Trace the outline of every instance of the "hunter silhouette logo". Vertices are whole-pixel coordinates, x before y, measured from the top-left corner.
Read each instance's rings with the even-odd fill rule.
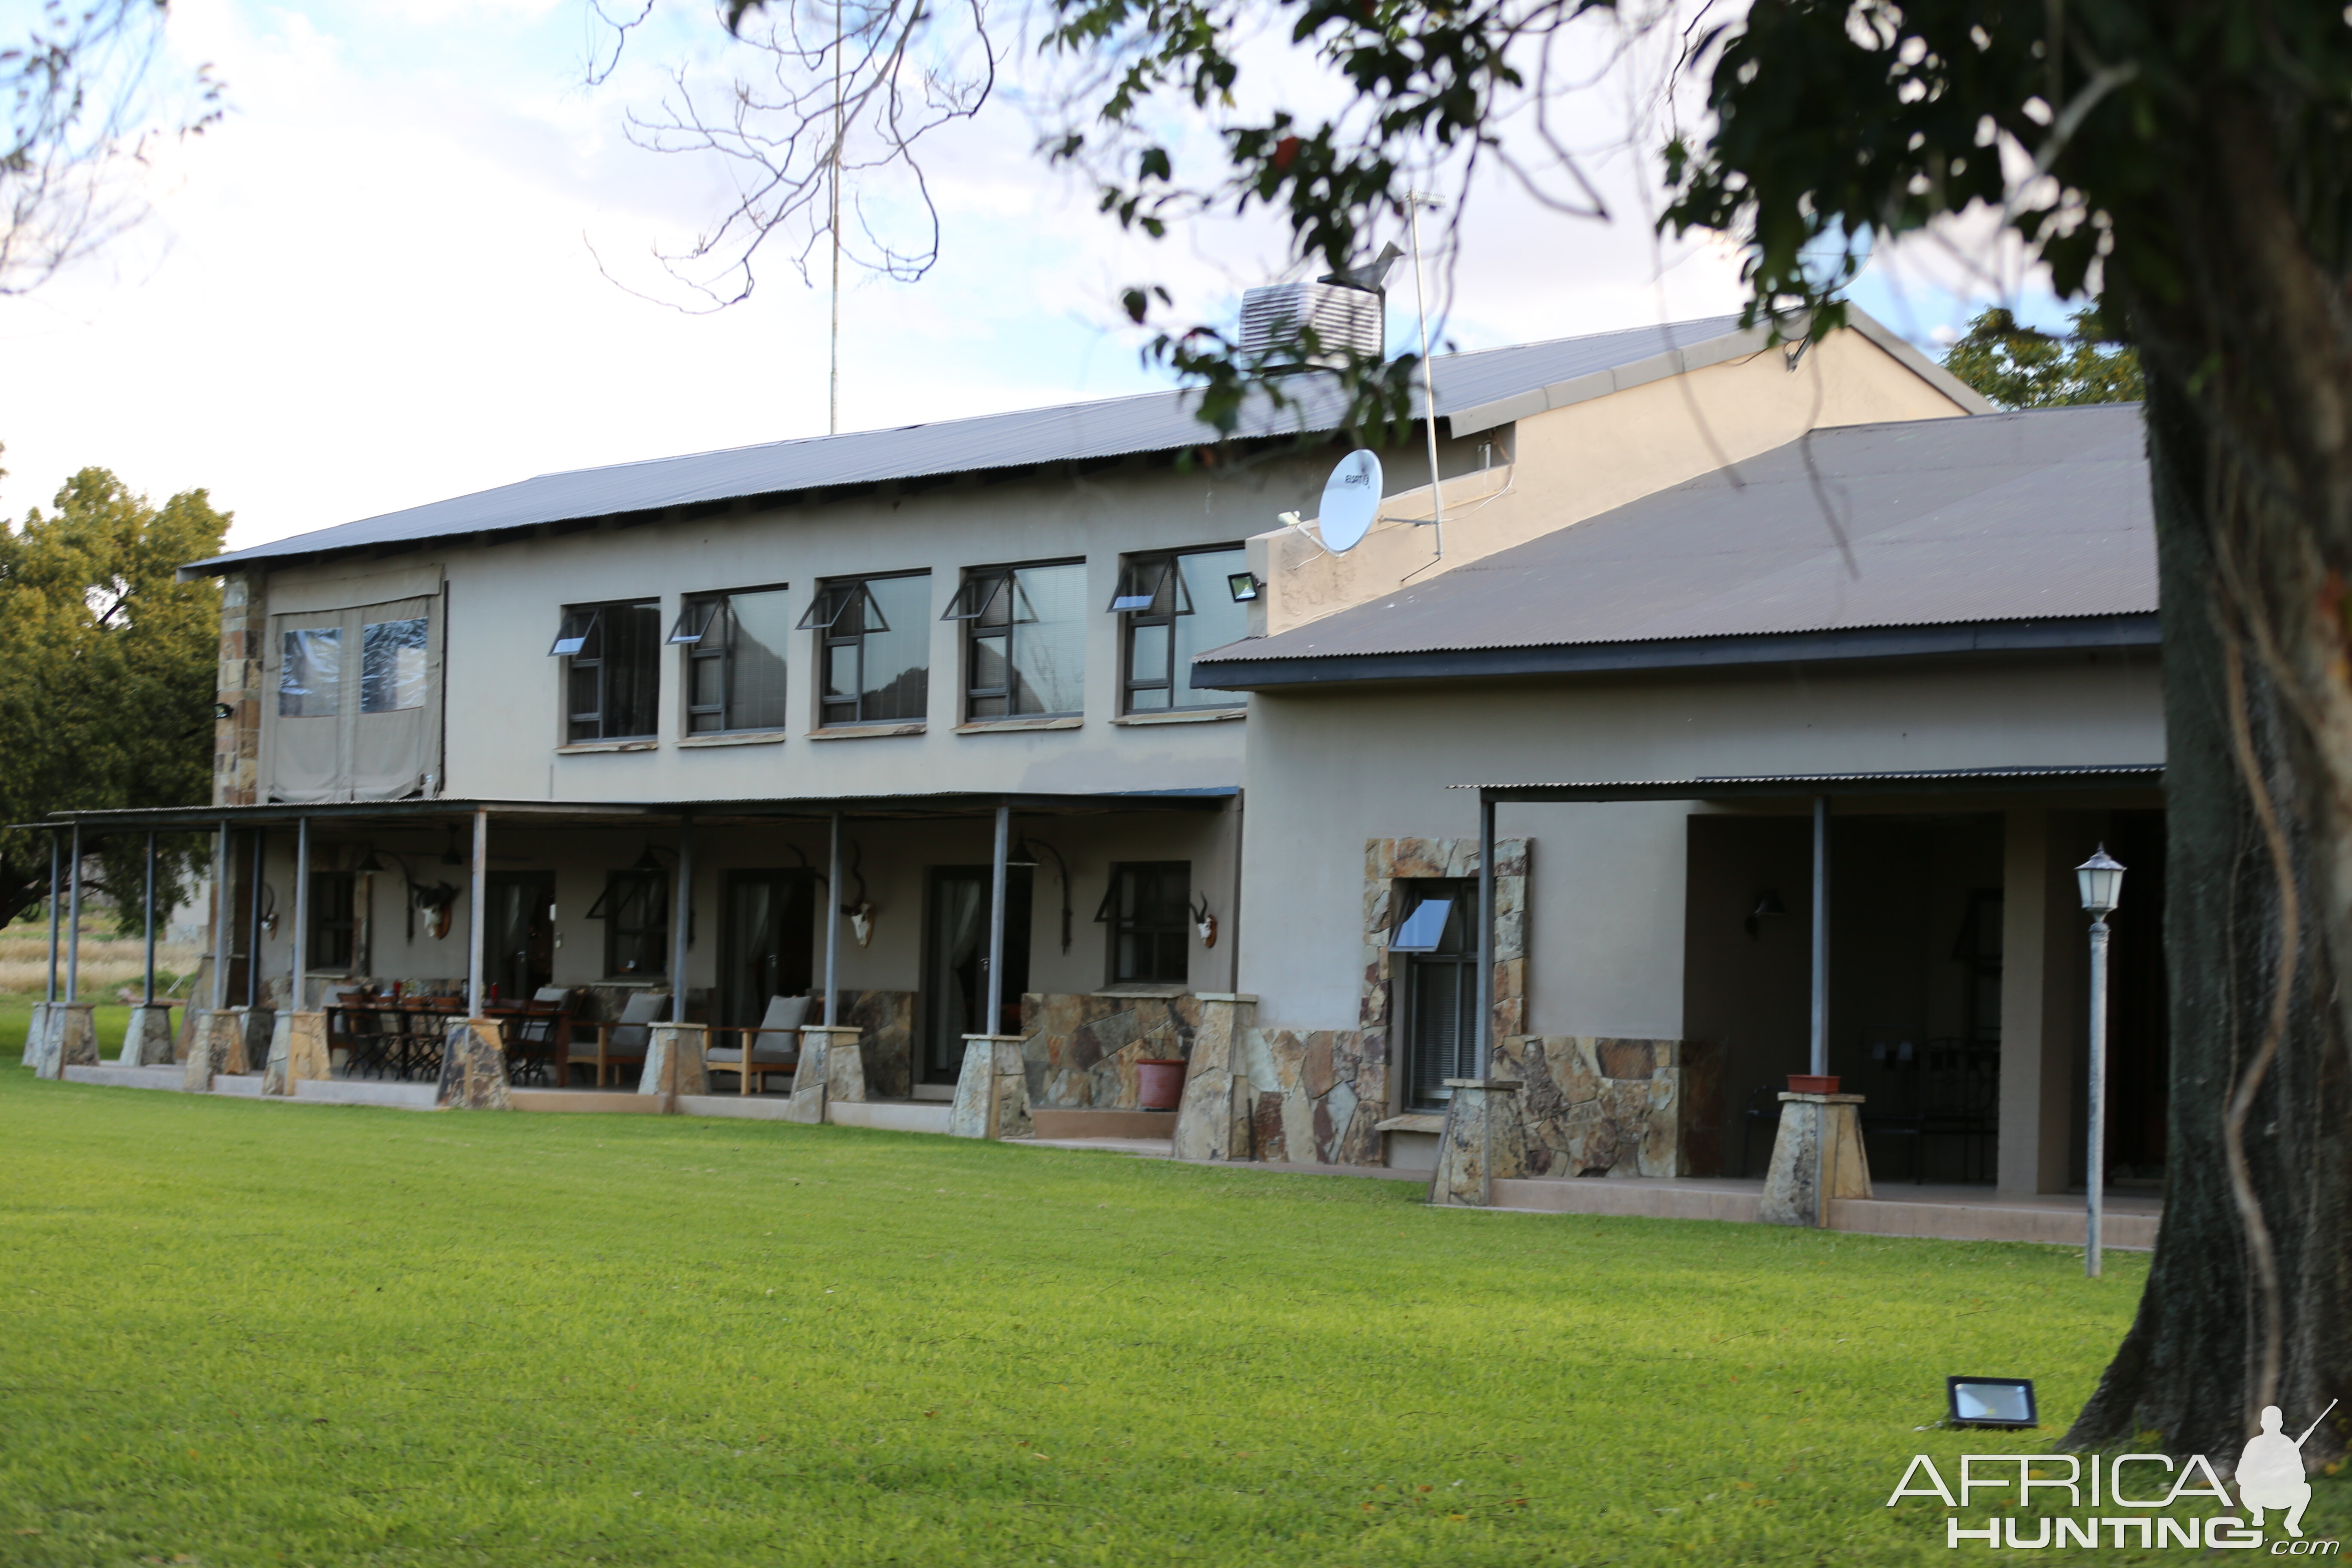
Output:
[[[2207,1457],[2200,1453],[2177,1463],[2168,1455],[2148,1453],[2090,1458],[2063,1454],[1959,1455],[1956,1487],[1948,1484],[1927,1455],[1916,1455],[1885,1505],[1892,1508],[1903,1498],[1934,1499],[1954,1512],[1946,1519],[1948,1547],[1967,1542],[2023,1550],[2111,1546],[2116,1549],[2270,1549],[2271,1555],[2341,1555],[2339,1542],[2305,1540],[2301,1523],[2312,1494],[2301,1450],[2338,1403],[2333,1400],[2298,1437],[2286,1435],[2280,1407],[2265,1406],[2238,1460],[2235,1500]],[[1986,1517],[1982,1528],[1969,1528],[1958,1511],[1983,1504],[1987,1492],[2009,1511]],[[2265,1515],[2276,1513],[2289,1539],[2265,1542]],[[2088,1513],[2040,1513],[2053,1493],[2064,1493],[2063,1507]],[[2185,1517],[2176,1511],[2199,1507],[2201,1500],[2210,1517]]]
[[[2302,1539],[2301,1520],[2312,1496],[2301,1453],[2302,1447],[2337,1402],[2332,1399],[2326,1410],[2291,1443],[2282,1431],[2283,1415],[2278,1405],[2265,1406],[2261,1414],[2261,1431],[2250,1438],[2240,1458],[2237,1473],[2241,1504],[2251,1512],[2253,1528],[2263,1528],[2265,1510],[2287,1510],[2284,1524],[2292,1538]]]

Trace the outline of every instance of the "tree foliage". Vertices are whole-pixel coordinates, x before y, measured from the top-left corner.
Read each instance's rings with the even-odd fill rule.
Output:
[[[2006,409],[2143,401],[2145,382],[2136,348],[2115,342],[2100,331],[2095,309],[2087,306],[2074,312],[2069,332],[2061,338],[2019,323],[2010,310],[1995,307],[1979,313],[1948,352],[1943,365],[1997,405]]]
[[[0,131],[0,295],[26,292],[135,226],[146,213],[139,181],[156,141],[199,134],[222,114],[221,88],[208,67],[198,67],[184,82],[159,68],[167,0],[44,0],[18,43],[0,44],[0,96],[6,99],[7,121]]]
[[[79,471],[58,490],[50,511],[36,508],[0,538],[0,823],[28,824],[58,810],[184,806],[208,801],[219,637],[219,589],[212,581],[178,582],[179,564],[219,552],[229,521],[200,489],[176,494],[158,509],[102,468]],[[0,828],[0,925],[47,896],[50,850],[46,832]],[[145,836],[142,833],[86,844],[88,875],[133,920],[143,894]],[[168,910],[183,895],[189,871],[204,853],[203,841],[166,837],[158,886],[158,909]]]

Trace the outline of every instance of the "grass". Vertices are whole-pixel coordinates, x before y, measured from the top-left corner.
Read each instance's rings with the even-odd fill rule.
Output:
[[[34,1006],[41,1000],[39,992],[0,991],[0,1065],[13,1071],[21,1058]],[[131,1009],[126,1005],[103,1004],[93,1005],[93,1020],[102,1058],[110,1062],[119,1056]],[[175,1026],[183,1015],[176,1011],[173,1014]]]
[[[144,979],[144,945],[142,936],[118,937],[85,919],[79,975],[82,994],[91,999],[127,991],[135,994]],[[45,922],[26,921],[0,930],[0,992],[38,993],[46,988],[47,963],[47,935]],[[162,940],[157,947],[158,994],[169,997],[196,966],[201,955],[199,943]],[[58,968],[61,987],[67,964],[61,952]]]
[[[851,1130],[656,1116],[465,1114],[299,1107],[45,1082],[0,1068],[0,1278],[11,1324],[0,1369],[0,1563],[264,1564],[1316,1564],[1319,1568],[1690,1563],[1948,1563],[1941,1507],[1882,1507],[1911,1454],[2042,1450],[2088,1394],[2140,1291],[2144,1260],[2119,1255],[2098,1283],[2063,1248],[1897,1240],[1735,1226],[1429,1210],[1413,1184],[1259,1173]],[[2052,1430],[2024,1435],[1931,1431],[1948,1371],[2035,1376]],[[2346,1488],[2326,1481],[2307,1523],[2337,1534]]]

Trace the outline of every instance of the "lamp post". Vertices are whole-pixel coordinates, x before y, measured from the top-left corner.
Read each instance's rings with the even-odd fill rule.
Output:
[[[2090,931],[2090,1000],[2086,1166],[2087,1208],[2085,1263],[2086,1276],[2095,1279],[2102,1274],[2101,1234],[2104,1191],[2104,1141],[2105,1109],[2107,956],[2109,931],[2105,917],[2116,907],[2125,867],[2107,855],[2102,844],[2091,858],[2076,868],[2082,908],[2094,916]]]

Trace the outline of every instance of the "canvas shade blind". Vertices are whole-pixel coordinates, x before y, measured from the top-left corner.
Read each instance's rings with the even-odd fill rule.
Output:
[[[271,616],[264,655],[263,721],[268,798],[298,804],[397,799],[420,795],[439,766],[443,647],[437,596],[410,598],[359,606]]]

